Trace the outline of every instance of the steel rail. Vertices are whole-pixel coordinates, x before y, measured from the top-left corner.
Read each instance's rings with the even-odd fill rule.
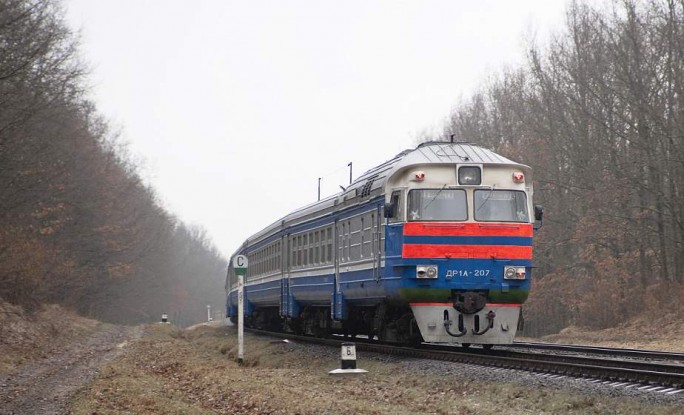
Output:
[[[593,358],[585,358],[578,356],[561,356],[561,360],[555,359],[555,355],[544,355],[535,353],[488,351],[473,349],[445,350],[445,346],[422,345],[419,349],[358,339],[354,339],[357,350],[391,355],[494,367],[562,375],[581,378],[589,378],[623,382],[629,382],[677,388],[684,388],[684,366],[668,365],[655,363]],[[334,346],[351,341],[347,338],[319,338],[295,335],[287,333],[269,332],[250,329],[252,333],[291,340],[304,343],[310,343]]]
[[[543,361],[551,363],[562,363],[578,365],[584,365],[608,368],[629,369],[640,371],[650,371],[654,372],[679,374],[684,375],[684,365],[677,365],[658,362],[602,358],[562,354],[545,354],[497,349],[493,350],[472,349],[467,351],[470,353],[483,355],[516,359]],[[448,346],[432,345],[424,345],[425,349],[450,352],[454,350]]]

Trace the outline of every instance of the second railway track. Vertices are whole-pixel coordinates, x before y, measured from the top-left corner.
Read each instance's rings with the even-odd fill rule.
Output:
[[[616,357],[628,357],[638,359],[660,360],[669,361],[677,361],[684,362],[684,353],[671,352],[652,350],[617,348],[594,346],[563,344],[528,342],[519,342],[517,341],[510,345],[506,345],[505,348],[558,351],[560,352],[583,353],[601,355],[606,355]]]

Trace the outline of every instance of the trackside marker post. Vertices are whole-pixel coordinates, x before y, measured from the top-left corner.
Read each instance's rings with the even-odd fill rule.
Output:
[[[361,369],[357,369],[356,364],[356,347],[355,343],[342,343],[341,348],[341,368],[330,371],[329,374],[360,374],[367,373],[367,370]]]
[[[236,255],[233,260],[233,267],[238,278],[238,359],[238,363],[242,364],[244,360],[244,278],[247,271],[248,263],[248,258],[244,255]]]

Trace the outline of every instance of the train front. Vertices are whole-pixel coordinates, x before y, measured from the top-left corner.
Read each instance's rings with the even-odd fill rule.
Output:
[[[387,229],[387,265],[394,277],[401,280],[399,296],[409,303],[424,341],[438,343],[483,344],[511,344],[516,333],[521,309],[530,289],[533,227],[535,213],[532,204],[531,169],[502,158],[503,162],[490,163],[428,164],[407,167],[398,172],[388,183],[388,199],[386,203]]]

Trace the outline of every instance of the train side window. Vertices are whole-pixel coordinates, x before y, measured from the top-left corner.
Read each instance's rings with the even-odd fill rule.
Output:
[[[314,248],[313,233],[309,233],[308,243],[309,241],[308,250],[309,254],[308,255],[308,264],[313,264],[314,262],[314,256],[313,254]]]
[[[326,236],[326,229],[322,229],[320,232],[320,243],[319,247],[320,255],[320,262],[323,264],[327,263],[326,253],[326,249],[325,249],[327,242],[325,238]]]
[[[346,261],[347,243],[347,233],[346,222],[344,222],[342,226],[341,240],[340,249],[340,260],[342,261]]]
[[[403,198],[401,197],[402,191],[393,191],[391,195],[390,201],[390,205],[392,210],[392,215],[388,217],[389,222],[398,222],[403,221],[404,214],[403,203]]]
[[[333,262],[332,251],[332,228],[328,228],[328,262],[332,263]]]
[[[343,261],[344,256],[345,236],[345,231],[346,227],[344,223],[342,223],[341,231],[338,236],[339,236],[338,249],[338,258]]]
[[[308,237],[308,233],[303,235],[303,264],[304,266],[308,265],[309,261],[308,252],[308,248],[309,242]]]
[[[297,236],[297,266],[300,267],[302,266],[302,235],[298,235],[300,236]]]
[[[360,220],[360,258],[364,258],[364,252],[365,234],[365,230],[364,225],[365,227],[365,222],[364,217],[361,217]]]
[[[314,263],[318,264],[320,261],[320,235],[319,231],[315,231],[314,234],[314,240],[315,244],[314,253]]]
[[[298,236],[297,237],[297,266],[301,266],[302,264],[302,252],[301,248],[302,240],[302,236],[300,235]]]
[[[374,215],[372,212],[370,215],[368,229],[368,246],[367,251],[369,256],[372,258],[374,254],[373,246],[374,234]]]
[[[354,235],[354,231],[353,233],[351,225],[351,221],[350,219],[347,223],[347,261],[351,261],[352,257],[351,246],[352,248],[352,238]]]

